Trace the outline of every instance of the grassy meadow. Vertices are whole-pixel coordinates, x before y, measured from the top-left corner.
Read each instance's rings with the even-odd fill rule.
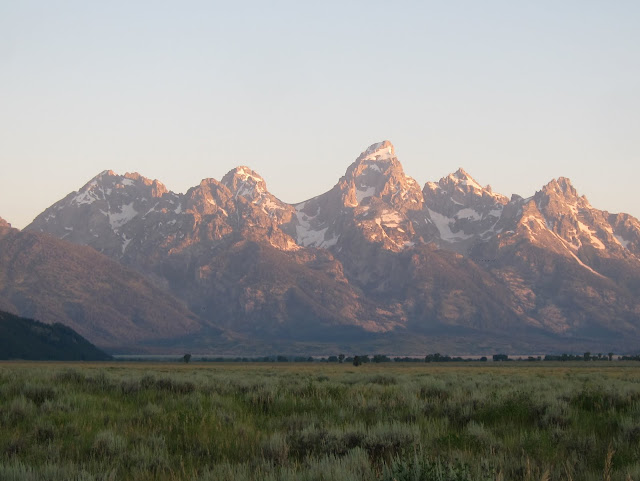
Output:
[[[560,363],[494,363],[451,365],[406,363],[369,364],[358,367],[347,364],[99,363],[6,363],[0,364],[0,480],[321,480],[436,480],[440,481],[487,480],[640,481],[640,364],[620,362]]]

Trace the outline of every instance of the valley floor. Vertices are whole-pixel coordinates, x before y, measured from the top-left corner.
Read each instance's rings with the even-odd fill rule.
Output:
[[[640,480],[640,364],[623,362],[502,364],[454,365],[400,363],[354,366],[349,364],[101,363],[38,363],[0,362],[0,479],[5,480],[283,480],[438,480],[442,481],[487,480]]]

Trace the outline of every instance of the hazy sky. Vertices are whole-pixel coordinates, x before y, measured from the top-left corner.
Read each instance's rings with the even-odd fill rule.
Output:
[[[0,215],[20,229],[51,204],[80,187],[101,171],[134,172],[163,181],[171,190],[182,193],[205,177],[219,178],[236,165],[248,165],[263,175],[271,192],[286,202],[299,202],[330,189],[360,152],[374,142],[391,139],[405,171],[422,185],[463,167],[480,182],[503,194],[531,195],[554,177],[565,176],[598,208],[640,216],[640,4],[637,0],[471,1],[262,1],[235,2],[195,1],[58,1],[0,0]]]

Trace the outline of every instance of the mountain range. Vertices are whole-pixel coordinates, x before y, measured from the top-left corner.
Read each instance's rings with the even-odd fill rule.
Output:
[[[420,354],[425,352],[478,353],[489,349],[516,352],[603,350],[625,351],[637,349],[640,334],[640,223],[633,216],[597,210],[564,178],[554,179],[529,198],[501,195],[480,184],[462,169],[439,180],[422,185],[405,173],[389,141],[372,144],[350,166],[330,191],[298,204],[286,204],[270,193],[263,178],[248,167],[236,167],[219,180],[205,179],[183,194],[171,192],[159,181],[128,173],[103,172],[47,209],[22,231],[0,226],[0,274],[0,308],[42,320],[66,322],[100,347],[217,349],[268,348],[295,351],[337,349],[371,349],[400,354]]]

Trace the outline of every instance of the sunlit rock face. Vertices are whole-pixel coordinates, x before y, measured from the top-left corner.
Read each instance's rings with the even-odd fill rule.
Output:
[[[634,294],[640,287],[640,222],[626,214],[612,214],[593,208],[565,177],[552,180],[532,197],[504,196],[481,184],[463,169],[422,185],[406,174],[389,140],[370,145],[349,166],[331,190],[297,204],[285,204],[269,192],[265,180],[248,166],[234,168],[220,180],[205,179],[182,195],[168,191],[160,182],[134,174],[120,175],[108,170],[41,213],[27,229],[49,233],[77,244],[88,245],[142,274],[181,299],[199,316],[254,337],[297,339],[358,339],[365,333],[387,333],[395,336],[444,335],[454,329],[485,340],[499,335],[521,340],[537,336],[552,340],[599,339],[640,339],[640,303]]]

